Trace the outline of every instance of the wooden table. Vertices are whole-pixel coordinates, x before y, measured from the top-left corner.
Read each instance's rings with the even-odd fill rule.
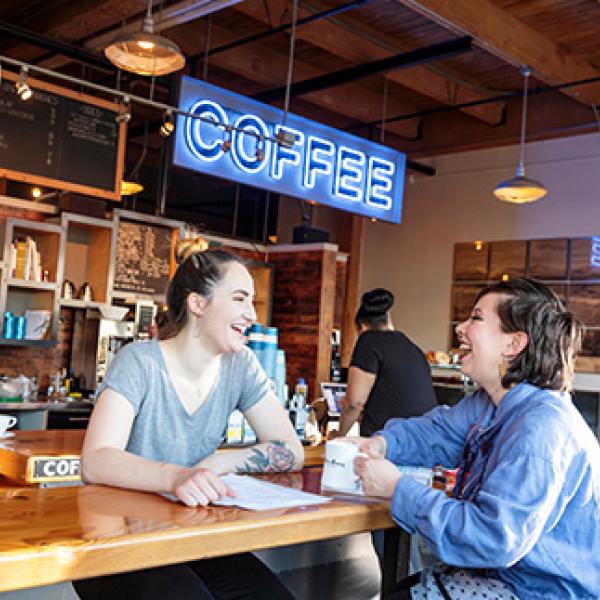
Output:
[[[11,432],[12,437],[0,440],[0,475],[9,479],[13,484],[39,484],[59,482],[80,482],[79,457],[85,434],[85,430],[48,430],[46,431],[19,431]],[[321,466],[323,461],[324,446],[306,446],[305,450],[305,466]],[[229,447],[222,447],[216,452],[229,451]]]
[[[29,486],[0,488],[0,592],[113,573],[122,572],[191,560],[332,538],[373,530],[392,528],[388,556],[394,572],[383,580],[387,587],[396,577],[398,529],[390,519],[388,503],[363,498],[335,497],[332,502],[313,507],[254,512],[228,507],[188,508],[158,495],[96,485],[43,489]],[[266,476],[269,480],[315,492],[319,491],[321,468],[309,467],[300,472]]]

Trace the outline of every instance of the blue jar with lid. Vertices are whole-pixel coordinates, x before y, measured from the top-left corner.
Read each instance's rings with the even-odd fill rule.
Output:
[[[14,339],[15,335],[15,319],[10,311],[6,311],[4,315],[3,332],[3,337],[6,339]]]
[[[22,341],[25,337],[26,325],[26,317],[22,315],[14,319],[16,323],[15,330],[15,338]]]

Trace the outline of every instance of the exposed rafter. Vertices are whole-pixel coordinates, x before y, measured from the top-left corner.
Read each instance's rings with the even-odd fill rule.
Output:
[[[323,50],[357,64],[389,57],[392,53],[386,48],[387,44],[377,44],[372,40],[378,37],[377,31],[368,38],[350,29],[333,23],[329,19],[312,23],[297,30],[297,37]],[[453,86],[449,80],[429,70],[424,66],[417,66],[406,71],[388,73],[389,80],[444,104],[455,102],[469,102],[483,99],[485,95],[463,86]],[[465,113],[491,125],[498,125],[502,120],[504,105],[500,103],[494,105],[476,106],[464,109]],[[266,24],[270,24],[262,3],[250,1],[237,4],[234,9]],[[270,11],[274,14],[283,14],[288,5],[286,0],[269,0]],[[300,9],[299,16],[309,16],[309,11]],[[451,86],[456,88],[452,99],[448,91]],[[398,47],[398,52],[407,51],[408,47]]]
[[[591,78],[600,75],[600,71],[586,61],[571,55],[553,41],[488,0],[467,1],[458,2],[454,0],[396,0],[401,4],[451,30],[472,36],[477,44],[487,51],[516,66],[526,65],[533,69],[536,78],[543,80],[551,85],[579,79]],[[582,102],[600,104],[600,84],[585,85],[578,89],[567,89],[565,93]]]
[[[291,95],[302,95],[347,83],[378,72],[388,72],[396,69],[412,67],[419,64],[426,63],[445,58],[471,50],[471,38],[467,37],[457,39],[378,60],[350,67],[310,79],[297,82],[291,85]],[[258,94],[255,97],[265,103],[284,98],[286,86]]]

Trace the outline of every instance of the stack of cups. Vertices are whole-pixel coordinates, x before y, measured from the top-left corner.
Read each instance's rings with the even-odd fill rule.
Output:
[[[268,327],[264,335],[263,354],[263,359],[262,364],[269,379],[276,380],[276,365],[278,336],[278,330],[274,327]]]
[[[263,364],[264,336],[264,332],[262,324],[258,323],[253,323],[250,328],[248,335],[248,340],[247,344],[250,349],[254,352],[259,362]]]
[[[284,408],[287,403],[287,394],[285,389],[286,375],[286,364],[285,351],[282,349],[278,349],[276,355],[276,367],[275,371],[276,391],[278,399]]]

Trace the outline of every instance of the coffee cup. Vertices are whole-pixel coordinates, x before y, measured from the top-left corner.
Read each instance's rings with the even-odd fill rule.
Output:
[[[14,426],[17,422],[17,417],[8,415],[0,415],[0,438],[6,435],[8,429]]]
[[[358,446],[350,441],[342,439],[328,440],[325,447],[325,457],[321,483],[323,489],[355,494],[363,494],[361,480],[356,473],[354,467],[354,462],[356,457],[361,456],[366,457],[367,455],[359,450]]]

